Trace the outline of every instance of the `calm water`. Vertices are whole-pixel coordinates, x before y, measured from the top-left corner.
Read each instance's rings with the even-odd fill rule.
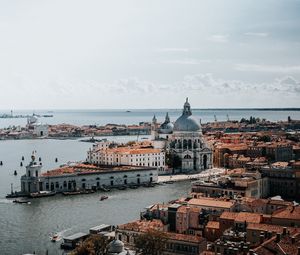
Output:
[[[185,182],[151,188],[141,188],[137,190],[113,191],[109,194],[109,199],[101,202],[99,200],[100,193],[70,197],[59,196],[33,200],[31,205],[14,204],[4,198],[6,193],[10,192],[10,183],[14,183],[14,187],[19,189],[20,183],[19,179],[21,175],[25,173],[25,168],[19,166],[23,154],[27,163],[30,158],[30,155],[33,150],[37,150],[39,156],[41,156],[44,166],[44,171],[50,168],[53,168],[64,162],[84,159],[86,151],[92,144],[71,140],[24,140],[20,141],[0,141],[0,157],[4,164],[0,169],[0,246],[1,250],[0,254],[21,254],[35,251],[38,254],[45,254],[46,250],[51,254],[63,254],[59,247],[59,243],[51,243],[48,235],[52,232],[63,232],[65,236],[71,234],[81,231],[87,231],[91,227],[102,223],[115,224],[124,223],[139,218],[139,213],[144,207],[157,202],[166,202],[182,195],[186,195],[190,187],[190,182]],[[135,137],[117,137],[116,140],[123,141],[127,141]],[[18,170],[18,176],[13,175],[14,170]],[[58,164],[54,162],[56,156],[59,160]]]
[[[41,158],[44,166],[43,171],[54,168],[69,161],[85,160],[87,150],[92,144],[75,140],[46,140],[0,141],[0,159],[4,164],[0,169],[0,254],[20,254],[34,251],[38,254],[45,254],[46,250],[51,254],[61,254],[58,244],[50,242],[49,237],[50,232],[62,232],[66,235],[81,231],[87,231],[91,227],[101,223],[118,224],[137,219],[141,210],[145,207],[156,202],[165,202],[187,194],[190,187],[190,182],[184,182],[152,188],[142,188],[137,190],[115,191],[109,194],[109,200],[99,202],[100,193],[73,197],[58,196],[50,198],[33,200],[31,205],[14,204],[3,197],[10,192],[10,186],[12,182],[15,189],[20,190],[20,176],[25,173],[25,167],[20,167],[21,157],[25,157],[24,165],[29,162],[32,151],[36,150]],[[166,110],[134,110],[128,113],[124,111],[53,111],[54,118],[41,118],[42,122],[51,124],[60,123],[69,123],[78,125],[91,124],[104,124],[108,123],[131,124],[143,121],[151,121],[154,112],[160,121],[164,120]],[[295,119],[300,119],[300,111],[265,111],[211,110],[193,110],[194,115],[204,122],[213,121],[215,114],[219,120],[226,120],[228,114],[231,120],[252,116],[274,120],[286,120],[288,115]],[[27,119],[0,119],[0,127],[6,127],[10,125],[25,125]],[[172,122],[181,114],[181,110],[168,110]],[[136,137],[109,137],[107,138],[125,142]],[[14,114],[31,114],[32,112],[21,111]],[[18,176],[13,175],[14,170],[18,171]],[[44,114],[48,112],[34,111],[38,113]],[[56,156],[60,162],[55,163]]]
[[[103,125],[108,123],[123,124],[137,124],[140,122],[150,122],[155,113],[159,121],[163,121],[166,113],[168,111],[172,122],[175,121],[181,114],[182,109],[166,109],[164,110],[160,109],[158,110],[131,110],[131,112],[127,112],[124,110],[58,110],[48,113],[47,111],[34,111],[37,114],[52,114],[55,116],[51,118],[40,118],[41,122],[51,124],[67,123],[77,125],[88,125],[92,124]],[[239,120],[244,117],[248,118],[251,116],[268,119],[273,121],[284,120],[289,116],[293,119],[300,119],[300,111],[278,111],[256,110],[206,110],[194,109],[193,114],[196,118],[201,119],[203,123],[214,121],[214,115],[216,115],[217,119],[221,121],[227,120],[227,114],[231,120]],[[27,123],[25,118],[21,118],[19,119],[0,119],[0,128],[9,126],[10,125],[19,125],[23,126]],[[15,115],[19,114],[28,115],[32,114],[33,111],[14,111]],[[1,110],[0,113],[1,114],[10,112]]]

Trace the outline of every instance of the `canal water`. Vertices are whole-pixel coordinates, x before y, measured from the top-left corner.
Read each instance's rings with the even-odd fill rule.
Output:
[[[80,140],[57,140],[48,139],[40,140],[0,141],[0,159],[4,162],[0,169],[0,255],[32,253],[45,254],[47,250],[49,255],[62,254],[62,250],[59,249],[59,243],[52,243],[49,237],[51,233],[60,232],[65,236],[78,232],[87,232],[90,227],[104,223],[115,225],[128,222],[139,218],[140,211],[147,206],[157,202],[167,202],[171,200],[187,194],[190,188],[190,182],[182,182],[165,185],[160,185],[153,188],[140,188],[136,190],[129,189],[124,191],[115,190],[108,193],[109,199],[103,201],[99,201],[99,197],[104,193],[99,192],[94,194],[66,197],[59,195],[58,196],[32,200],[31,205],[15,204],[5,198],[5,195],[10,192],[12,182],[15,189],[20,190],[20,176],[25,173],[25,165],[29,162],[32,151],[37,151],[37,157],[41,157],[44,171],[57,167],[61,164],[70,161],[84,160],[86,156],[86,152],[92,144],[78,141]],[[125,137],[109,137],[107,138],[125,142],[137,138],[124,136]],[[23,162],[24,166],[20,167],[22,156],[26,157]],[[15,169],[18,173],[17,177],[13,175]],[[55,158],[59,159],[55,164]]]

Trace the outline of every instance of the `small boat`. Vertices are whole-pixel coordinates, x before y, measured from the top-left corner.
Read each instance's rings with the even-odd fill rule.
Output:
[[[13,203],[26,204],[30,204],[31,202],[29,200],[23,199],[17,199],[13,200]]]
[[[78,195],[82,193],[79,191],[71,191],[69,192],[62,192],[62,194],[66,196],[73,195]]]
[[[100,198],[100,202],[101,201],[108,199],[108,196],[101,196]]]
[[[30,196],[32,198],[34,198],[47,197],[56,195],[56,192],[54,191],[39,191],[41,192],[30,193],[29,197]]]
[[[110,190],[110,189],[104,186],[102,186],[101,185],[100,190],[107,192],[111,191]]]
[[[50,238],[52,242],[56,242],[60,240],[60,236],[57,234],[55,234],[50,237]]]
[[[124,184],[123,186],[119,186],[118,189],[121,190],[125,190],[127,188]]]
[[[129,188],[132,189],[137,189],[139,187],[136,185],[130,185]]]

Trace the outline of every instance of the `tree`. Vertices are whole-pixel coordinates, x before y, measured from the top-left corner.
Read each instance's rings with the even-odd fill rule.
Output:
[[[181,160],[179,156],[171,152],[167,152],[166,155],[166,165],[174,169],[175,168],[177,168],[181,166]]]
[[[108,254],[108,250],[109,240],[106,238],[102,236],[98,235],[92,235],[87,239],[70,254],[73,255],[106,255]]]
[[[168,240],[167,233],[162,231],[151,229],[149,229],[146,233],[142,234],[139,235],[135,240],[135,248],[137,255],[160,255],[162,254],[166,244],[167,240]]]

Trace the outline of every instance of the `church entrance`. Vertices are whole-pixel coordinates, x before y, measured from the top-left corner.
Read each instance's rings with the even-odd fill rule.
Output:
[[[204,169],[207,169],[208,168],[207,163],[207,155],[204,155],[203,158],[203,165]]]

